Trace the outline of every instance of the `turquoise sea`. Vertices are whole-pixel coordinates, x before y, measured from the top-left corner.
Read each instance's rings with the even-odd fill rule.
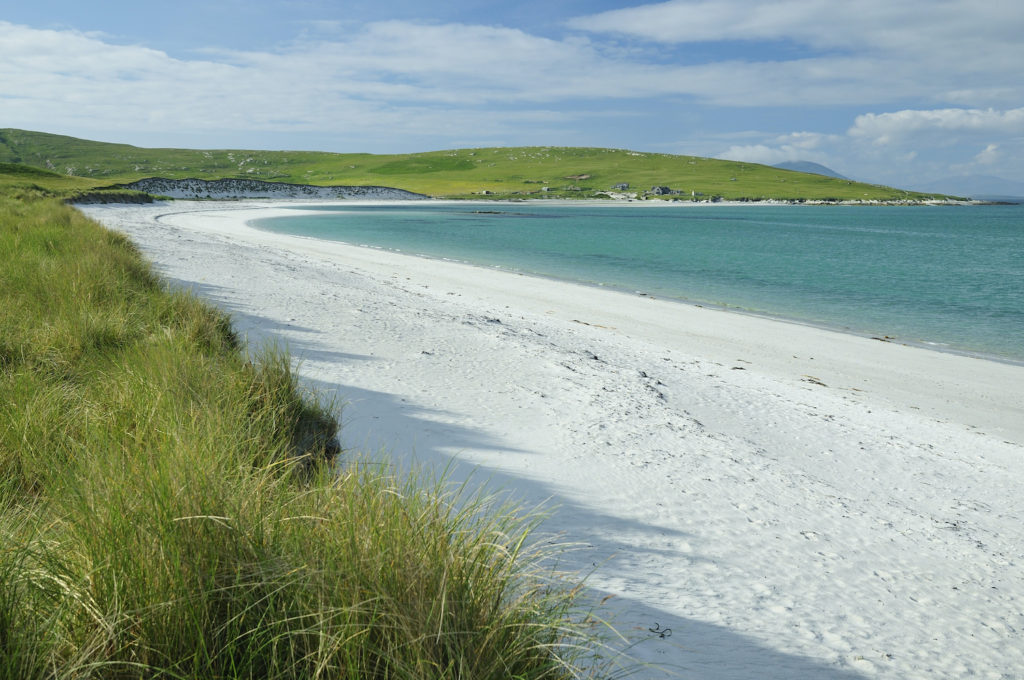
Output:
[[[673,206],[572,205],[412,202],[382,206],[305,206],[301,216],[261,219],[252,224],[258,228],[465,262],[788,319],[871,336],[890,336],[899,341],[1024,363],[1024,206]]]

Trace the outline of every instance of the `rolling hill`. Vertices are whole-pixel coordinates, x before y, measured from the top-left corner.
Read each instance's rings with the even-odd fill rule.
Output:
[[[776,168],[821,175],[846,180],[848,178],[821,164],[809,161],[788,161],[771,166]]]
[[[103,184],[103,182],[86,178],[64,175],[31,166],[13,163],[0,162],[0,196],[58,196],[62,197],[87,193]]]
[[[611,191],[619,195],[639,194],[661,199],[692,200],[776,200],[922,201],[933,195],[753,164],[697,157],[601,148],[550,147],[483,148],[386,155],[305,151],[210,150],[144,148],[15,129],[0,129],[0,162],[24,165],[109,186],[152,177],[172,179],[248,179],[320,186],[384,186],[436,197],[457,198],[592,198]]]

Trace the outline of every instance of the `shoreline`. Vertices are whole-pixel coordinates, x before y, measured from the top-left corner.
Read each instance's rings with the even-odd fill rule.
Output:
[[[204,203],[152,206],[89,206],[82,211],[130,237],[173,285],[192,289],[231,313],[240,335],[289,345],[307,384],[344,400],[342,444],[405,465],[422,465],[503,488],[523,504],[555,506],[545,528],[580,547],[564,557],[565,567],[589,574],[588,590],[611,597],[607,610],[637,659],[713,680],[759,677],[843,680],[1012,673],[1024,663],[1016,632],[1024,625],[1024,528],[1017,499],[1024,482],[1024,368],[754,316],[457,263],[255,230],[244,220],[289,208],[280,202]],[[665,677],[653,666],[644,677]],[[672,628],[668,639],[651,630]]]
[[[516,275],[524,275],[549,281],[658,299],[673,303],[711,309],[845,334],[878,341],[1016,366],[1024,366],[1024,356],[1016,357],[919,338],[890,335],[894,330],[870,330],[838,325],[769,311],[747,308],[735,305],[690,299],[684,296],[674,296],[658,293],[653,294],[623,286],[579,280],[531,271],[524,271],[499,265],[480,263],[462,259],[340,240],[303,236],[262,228],[249,222],[246,226],[265,233],[290,236],[294,238],[338,243],[346,246],[376,250],[441,262],[449,262]],[[543,199],[528,201],[489,201],[433,200],[425,202],[446,205],[468,205],[491,206],[497,203],[555,205],[561,207],[619,207],[606,201]],[[328,205],[342,207],[347,206],[409,206],[407,201],[393,201],[347,200],[342,202],[324,203],[320,201],[289,202],[309,206]],[[724,202],[715,204],[686,204],[686,207],[752,207],[773,205],[787,207],[800,207],[781,203]],[[635,202],[644,207],[658,207],[658,201]],[[279,216],[298,216],[302,213],[287,213],[288,207]],[[865,207],[852,204],[847,207]]]
[[[973,412],[974,420],[990,428],[1013,427],[1016,442],[1024,444],[1024,401],[1015,398],[1024,393],[1015,386],[1000,394],[997,386],[1007,387],[1000,365],[1018,370],[1024,385],[1024,364],[965,352],[950,351],[911,343],[878,341],[871,336],[800,321],[732,309],[634,293],[612,287],[604,287],[497,268],[374,247],[278,233],[250,226],[249,219],[291,214],[289,208],[273,200],[257,206],[253,215],[234,215],[242,221],[223,230],[222,234],[279,245],[310,254],[328,254],[386,271],[407,269],[416,276],[437,275],[432,265],[416,266],[416,261],[454,268],[456,279],[474,280],[476,273],[492,272],[496,278],[490,285],[491,292],[504,291],[510,276],[522,287],[527,281],[534,295],[547,284],[591,291],[602,300],[592,304],[588,312],[599,318],[609,310],[622,310],[635,301],[651,302],[656,310],[645,310],[642,321],[649,327],[657,327],[659,318],[681,311],[696,325],[706,321],[708,312],[719,321],[709,333],[686,333],[689,340],[701,339],[705,353],[722,341],[741,352],[748,352],[747,336],[774,339],[759,350],[758,361],[763,364],[774,365],[780,375],[791,376],[803,369],[819,369],[819,365],[798,362],[777,362],[792,348],[801,349],[805,357],[841,352],[859,358],[843,370],[867,372],[848,381],[845,376],[834,381],[883,383],[885,391],[900,394],[907,404],[923,396],[909,393],[884,376],[893,373],[905,375],[897,366],[908,361],[919,374],[912,381],[930,383],[928,374],[937,369],[956,376],[960,397],[978,399],[993,389],[983,413]],[[881,366],[869,368],[861,364],[860,355],[876,353],[870,344],[912,350],[906,353],[879,349]],[[618,313],[596,327],[627,328],[639,310],[631,307],[625,314]],[[194,210],[158,215],[156,221],[185,218],[188,228],[195,228],[187,216],[207,212],[199,202]],[[237,204],[212,209],[217,212],[250,211],[250,206]],[[390,205],[394,201],[345,201],[342,205]],[[936,407],[927,410],[941,420],[959,417]],[[475,279],[471,285],[461,285],[460,296],[474,292],[479,282]],[[720,351],[710,355],[719,363],[728,363],[728,356]],[[937,354],[933,367],[920,352]],[[563,309],[562,318],[573,317],[572,309]],[[805,341],[813,338],[813,346],[805,347]],[[317,200],[307,205],[326,204]],[[558,305],[549,299],[546,306]],[[1009,411],[1000,404],[1011,404]]]
[[[599,290],[611,291],[676,304],[708,309],[838,333],[846,335],[946,354],[1016,366],[1024,367],[1024,358],[1016,358],[952,346],[948,344],[888,335],[888,332],[873,332],[804,319],[722,303],[695,301],[685,297],[674,297],[662,294],[652,294],[613,284],[595,283],[529,271],[521,271],[497,265],[484,264],[456,258],[433,255],[347,241],[286,234],[254,225],[247,221],[246,226],[259,232],[288,236],[292,238],[335,243],[350,247],[373,250],[440,262],[447,262],[519,276],[526,276],[548,281]],[[405,203],[386,201],[345,201],[344,205],[379,206]],[[535,201],[570,206],[583,204],[592,205],[587,201],[552,201]],[[474,203],[485,205],[494,202],[480,201],[442,201],[442,203],[459,204]],[[770,203],[728,203],[732,207],[766,205]],[[312,202],[308,205],[324,205],[319,202]],[[604,202],[593,202],[597,205],[608,205]],[[280,216],[293,214],[285,212]]]

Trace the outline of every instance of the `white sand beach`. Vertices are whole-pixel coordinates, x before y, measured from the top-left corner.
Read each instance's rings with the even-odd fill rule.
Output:
[[[342,447],[393,458],[400,467],[417,462],[508,490],[526,506],[544,502],[554,510],[542,528],[583,547],[566,555],[566,567],[586,572],[595,598],[613,594],[604,611],[634,644],[628,653],[649,664],[635,676],[724,679],[1011,678],[1024,676],[1024,367],[921,349],[790,323],[385,251],[262,232],[246,226],[246,220],[289,212],[288,203],[182,201],[142,206],[82,206],[82,212],[131,237],[171,283],[191,289],[232,314],[237,330],[253,343],[274,339],[292,350],[308,383],[343,403]]]

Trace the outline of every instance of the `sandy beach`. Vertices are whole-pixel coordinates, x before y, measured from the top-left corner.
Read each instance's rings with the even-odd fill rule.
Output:
[[[342,447],[393,460],[396,466],[425,465],[508,491],[526,507],[544,503],[552,512],[542,529],[578,546],[563,565],[586,574],[595,599],[610,595],[605,612],[632,645],[628,654],[647,664],[635,677],[826,679],[1020,677],[1024,661],[1024,367],[900,345],[786,322],[368,248],[269,233],[247,227],[246,220],[289,213],[288,202],[173,202],[149,205],[83,206],[81,211],[130,237],[173,285],[189,288],[231,313],[237,330],[253,344],[278,341],[300,360],[304,381],[342,404]]]

